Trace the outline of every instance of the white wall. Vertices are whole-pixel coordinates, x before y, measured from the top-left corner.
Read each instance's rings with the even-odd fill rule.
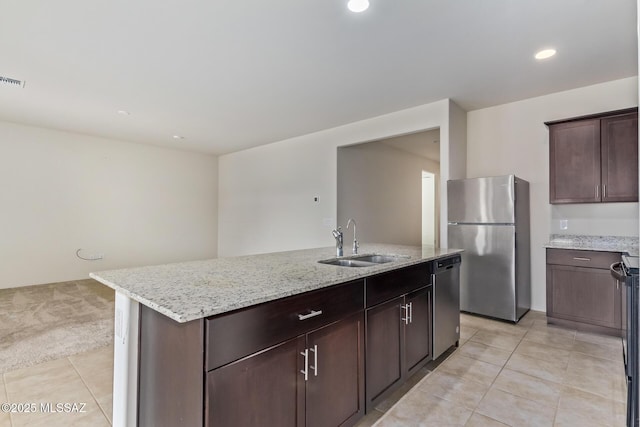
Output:
[[[551,205],[551,213],[550,234],[593,235],[638,236],[639,230],[638,213],[639,215],[638,203],[604,203],[606,204],[589,205],[579,204]],[[567,229],[562,229],[561,224],[562,220],[566,221]]]
[[[345,253],[350,253],[351,231],[347,232],[345,228],[349,217],[355,219],[357,223],[358,237],[359,241],[412,245],[422,245],[422,170],[439,174],[439,164],[431,160],[391,147],[380,141],[338,148],[338,186],[337,193],[337,221],[345,230]]]
[[[217,157],[93,137],[77,134],[0,122],[0,261],[0,288],[88,278],[89,271],[216,257],[217,247]],[[82,261],[74,253],[80,248],[84,249],[83,255],[104,254],[102,261]]]
[[[437,102],[385,115],[231,154],[221,156],[219,160],[219,256],[227,256],[334,245],[330,230],[336,226],[337,173],[337,147],[380,139],[439,127],[441,131],[441,150],[449,144],[449,130],[450,100],[442,100]],[[442,180],[446,181],[448,175],[442,172],[443,164],[449,165],[448,151],[441,155],[441,168]],[[462,143],[464,137],[457,134],[454,144]],[[313,196],[320,196],[320,203],[313,203]]]
[[[552,219],[549,192],[548,128],[543,123],[548,121],[637,106],[638,98],[638,78],[634,77],[600,84],[469,112],[467,116],[467,177],[500,175],[513,173],[530,182],[532,275],[532,309],[545,310],[545,251],[543,247],[552,231]],[[579,218],[597,218],[612,214],[609,206],[584,205],[574,214],[582,216],[570,220],[570,224],[579,225]],[[636,202],[630,207],[617,210],[617,215],[638,220],[638,206]],[[594,228],[586,227],[578,229],[585,234],[610,234],[607,229],[600,227]],[[617,233],[618,229],[611,227],[611,234]]]
[[[448,118],[449,128],[445,130],[441,130],[441,137],[446,134],[447,139],[449,143],[445,145],[441,145],[441,159],[449,159],[445,162],[441,161],[440,197],[439,201],[441,205],[440,228],[440,243],[443,248],[448,246],[447,217],[446,212],[448,203],[447,184],[447,180],[454,179],[462,179],[468,177],[467,164],[468,149],[467,134],[467,113],[454,103],[449,104]]]

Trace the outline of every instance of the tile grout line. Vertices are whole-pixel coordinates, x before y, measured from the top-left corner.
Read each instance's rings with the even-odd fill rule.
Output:
[[[481,399],[472,412],[472,415],[477,414],[486,417],[503,424],[503,422],[488,415],[477,412],[477,408],[491,388],[494,386],[496,380],[506,367],[509,361],[518,347],[523,341],[525,337],[532,329],[533,324],[526,328],[527,330],[516,346],[512,351],[508,359],[507,359]],[[543,404],[542,402],[538,402],[534,400],[525,398],[499,388],[496,389],[516,397],[536,403]],[[554,412],[553,421],[555,424],[555,421],[559,407],[560,395],[557,402],[554,407]],[[514,371],[521,374],[529,376],[536,379],[543,379],[518,371]],[[557,383],[554,381],[549,381],[560,385],[565,388],[564,379],[562,383]],[[493,348],[499,348],[487,345],[489,344],[483,344]],[[568,362],[565,368],[565,372],[568,368]],[[575,342],[575,333],[573,339]],[[483,328],[479,328],[480,331]]]
[[[503,424],[502,421],[496,419],[488,415],[477,412],[478,407],[484,399],[489,391],[491,390],[496,380],[500,375],[515,352],[515,351],[522,341],[528,332],[529,330],[528,328],[526,333],[525,332],[518,342],[518,343],[511,352],[508,359],[505,362],[500,368],[500,370],[487,389],[478,403],[472,411],[472,415],[476,413],[479,415],[483,416]],[[498,347],[493,347],[496,348]]]
[[[475,414],[482,416],[503,424],[505,424],[501,421],[489,416],[476,411],[478,407],[489,391],[494,385],[496,380],[505,368],[508,362],[511,358],[520,344],[523,342],[524,338],[531,329],[534,323],[527,327],[525,333],[520,337],[518,342],[511,352],[504,364],[500,366],[500,370],[487,389],[484,393],[478,404],[474,408],[471,412],[470,418]],[[476,342],[471,340],[479,331],[484,330],[488,332],[492,332],[484,329],[481,326],[477,328],[470,326],[467,327],[475,329],[477,330],[467,339],[463,345],[469,342]],[[532,401],[530,402],[541,403],[530,399],[523,398],[512,393],[508,392],[502,390],[497,388],[499,390],[516,397]],[[479,343],[488,347],[504,350],[505,349],[479,342]],[[557,410],[558,404],[557,402],[554,411],[554,421]],[[479,361],[481,359],[476,359],[472,357],[466,356]],[[468,380],[478,383],[478,382],[470,379]],[[452,355],[456,353],[454,352]],[[498,333],[494,331],[493,332]]]
[[[611,397],[595,393],[591,390],[587,390],[573,385],[566,382],[566,375],[568,372],[573,353],[575,353],[599,360],[605,362],[617,362],[614,360],[599,357],[573,349],[576,342],[581,342],[606,347],[608,345],[579,340],[576,335],[581,331],[574,330],[573,342],[570,350],[565,349],[547,344],[543,344],[555,349],[567,351],[569,354],[567,364],[564,368],[565,377],[559,382],[536,377],[527,373],[517,371],[524,375],[533,376],[531,377],[558,384],[564,390],[567,388],[586,393],[598,398],[607,400],[618,403],[625,403]],[[563,391],[561,391],[561,396],[559,396],[558,401],[555,407],[554,421],[557,416],[558,411],[560,406],[560,402]],[[545,359],[540,359],[534,356],[522,355],[523,356],[538,360],[543,360]],[[540,343],[532,342],[536,344]]]
[[[560,394],[558,397],[558,401],[555,408],[553,420],[553,425],[555,425],[558,414],[560,407],[560,402],[563,396],[563,391],[569,386],[565,384],[566,376],[568,372],[569,368],[569,364],[571,363],[571,354],[573,350],[569,350],[569,355],[566,368],[564,372],[565,374],[562,380],[561,385],[561,389]],[[571,347],[573,349],[576,341],[577,329],[575,334],[574,332],[573,341]]]
[[[486,416],[477,412],[476,411],[477,408],[482,401],[493,384],[494,380],[492,383],[483,394],[481,398],[479,399],[478,404],[476,404],[471,412],[471,414],[465,423],[465,427],[469,422],[469,420],[474,416],[472,415],[477,414],[481,416]],[[470,340],[483,328],[478,328],[475,333],[471,335],[467,341],[464,343],[470,342],[474,342]],[[487,417],[495,421],[499,422],[500,421],[493,419],[495,418]],[[511,354],[507,360],[506,362],[505,360],[505,365],[511,356]],[[502,367],[497,376],[496,377],[502,372]],[[469,381],[474,381],[470,379],[469,379]],[[491,348],[495,348],[497,347],[493,347]],[[459,348],[462,347],[461,345]]]
[[[102,406],[96,397],[94,393],[85,381],[83,377],[69,356],[67,357],[66,357],[69,362],[78,375],[82,382],[89,392],[96,403],[98,407],[103,414],[110,426],[112,423],[110,419],[107,415],[105,411],[102,407]]]
[[[470,340],[480,331],[483,330],[480,326],[468,339],[453,352],[439,365],[431,372],[435,372],[436,369],[446,362],[447,359],[456,354],[457,351],[464,345],[469,342],[475,342]],[[495,381],[495,379],[494,379],[483,394],[477,405],[476,404],[472,410],[471,408],[471,413],[465,424],[466,425],[471,417],[476,413],[476,410],[481,401],[482,401]],[[433,395],[433,396],[452,403],[457,403],[442,397],[435,395]],[[478,381],[476,381],[472,379],[467,379],[465,380],[470,381],[475,383],[484,385],[484,384]],[[500,422],[499,420],[495,420],[494,418],[478,413],[478,415],[484,416],[498,422]],[[496,376],[496,378],[498,377],[504,367],[504,364],[500,369],[500,370]],[[464,356],[476,360],[483,362],[482,361],[469,356]],[[497,348],[499,347],[496,347],[490,346],[486,344],[483,344],[488,347]],[[515,350],[514,348],[511,353],[512,355]],[[507,359],[508,360],[504,362],[506,366],[506,363],[509,359]],[[487,363],[491,364],[489,362],[485,362],[483,363]],[[457,377],[461,379],[463,378],[461,377]],[[511,357],[511,355],[510,354],[509,358]],[[459,356],[463,356],[465,355],[461,355]],[[482,344],[484,343],[479,343]],[[498,365],[493,365],[496,366]]]
[[[423,378],[414,385],[389,408],[385,411],[379,411],[383,415],[372,425],[375,426],[379,423],[384,419],[388,417],[394,407],[395,408],[397,406],[415,390],[416,390],[419,385],[426,381],[428,377],[432,375],[436,371],[438,367],[455,354],[455,351],[453,351],[439,364],[434,369],[429,371]],[[433,396],[442,400],[449,401],[437,396]],[[376,407],[374,410],[378,410]]]
[[[8,389],[7,389],[5,373],[2,373],[3,389],[4,387],[5,396],[7,400],[6,404],[7,403],[11,403],[9,401]],[[9,413],[9,417],[10,427],[14,426],[13,425],[13,421],[12,416],[10,411]],[[5,402],[0,402],[0,403],[4,403]]]
[[[560,402],[563,396],[563,391],[568,388],[589,394],[599,398],[604,398],[616,403],[620,403],[619,401],[585,390],[576,387],[570,384],[566,383],[566,376],[559,382],[547,380],[533,376],[527,373],[520,372],[521,374],[545,381],[548,381],[559,385],[561,388],[560,394],[554,408],[554,412],[553,423],[555,424],[560,406]],[[586,353],[587,356],[605,361],[612,361],[612,360],[595,356]],[[567,364],[564,368],[565,375],[568,371],[571,360],[571,356],[570,355]],[[573,349],[567,351],[570,353],[577,353],[585,355],[585,353]],[[572,348],[574,343],[581,340],[577,339],[577,335],[574,334]],[[545,359],[539,359],[533,356],[527,356],[533,359],[543,360]],[[593,344],[602,346],[602,344],[590,343]],[[553,348],[559,349],[561,348],[550,346]],[[577,333],[579,331],[573,331]],[[508,392],[506,393],[513,394]]]

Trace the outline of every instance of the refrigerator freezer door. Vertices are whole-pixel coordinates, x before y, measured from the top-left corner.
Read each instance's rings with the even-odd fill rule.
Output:
[[[514,203],[515,195],[514,187],[515,175],[448,181],[448,222],[461,223],[515,223]],[[461,247],[453,245],[449,242],[449,247]]]
[[[516,313],[515,264],[515,227],[511,225],[476,225],[466,224],[454,225],[450,224],[448,228],[449,247],[463,248],[460,278],[460,310],[511,321],[517,321]]]

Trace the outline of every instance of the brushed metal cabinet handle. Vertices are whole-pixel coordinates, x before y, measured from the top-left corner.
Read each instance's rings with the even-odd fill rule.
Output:
[[[407,305],[409,305],[408,315],[409,319],[409,323],[412,323],[412,313],[413,315],[412,308],[412,302],[411,302]]]
[[[595,190],[595,198],[598,199],[599,199],[599,185],[596,185]]]
[[[308,381],[308,349],[306,349],[302,352],[299,353],[303,356],[304,356],[304,369],[300,371],[304,376],[304,380],[307,381]]]
[[[318,348],[317,344],[311,349],[309,349],[310,351],[314,353],[314,365],[312,366],[309,367],[314,370],[314,376],[318,377]]]
[[[590,258],[582,257],[573,257],[574,260],[583,261],[591,261],[591,259]]]
[[[606,184],[603,184],[603,199],[607,198],[606,197]]]
[[[300,321],[304,320],[317,316],[321,315],[323,313],[322,310],[311,310],[310,313],[306,314],[298,314],[298,317]]]
[[[409,322],[409,304],[405,304],[400,306],[403,311],[404,309],[405,313],[404,317],[401,317],[401,321],[404,321],[406,326]]]

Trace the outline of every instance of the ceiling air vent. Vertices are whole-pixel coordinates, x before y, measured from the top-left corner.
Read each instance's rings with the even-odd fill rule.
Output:
[[[0,77],[0,85],[4,86],[8,86],[19,87],[24,88],[26,83],[24,80],[19,80],[7,77],[1,76]]]

